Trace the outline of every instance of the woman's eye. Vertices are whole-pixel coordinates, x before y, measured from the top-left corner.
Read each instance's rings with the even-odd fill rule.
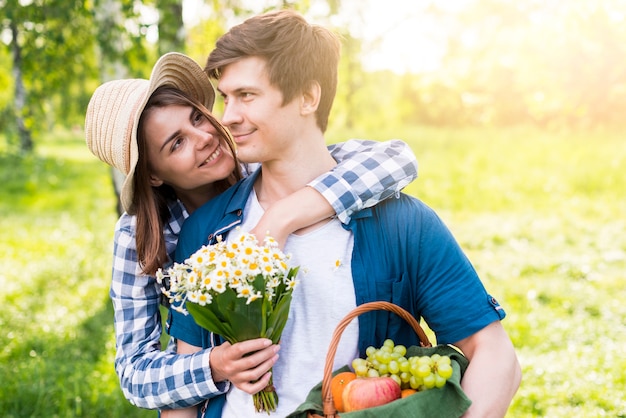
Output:
[[[176,138],[176,139],[172,141],[171,151],[175,151],[177,149],[182,145],[183,139],[181,138]]]
[[[195,123],[200,122],[204,119],[204,115],[200,112],[198,111],[194,113],[193,118],[193,122]]]

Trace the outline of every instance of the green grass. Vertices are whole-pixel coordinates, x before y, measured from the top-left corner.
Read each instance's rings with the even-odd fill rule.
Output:
[[[506,309],[507,317],[503,322],[517,349],[524,373],[522,384],[507,416],[514,417],[625,417],[626,357],[626,254],[626,151],[623,136],[615,134],[559,135],[529,130],[471,130],[457,131],[417,128],[379,134],[375,139],[401,138],[409,142],[419,161],[419,178],[405,189],[435,209],[449,226],[476,267],[488,289]],[[352,135],[334,133],[333,138],[345,138]]]
[[[113,369],[114,341],[112,330],[112,308],[108,298],[113,228],[116,219],[114,194],[105,166],[91,155],[78,135],[62,134],[41,145],[40,155],[24,157],[0,155],[0,264],[1,305],[0,316],[0,380],[3,388],[0,392],[0,417],[38,417],[155,416],[154,412],[141,411],[124,400]]]
[[[626,308],[626,177],[622,172],[626,162],[626,148],[618,134],[556,135],[530,130],[446,130],[394,127],[392,133],[367,134],[330,132],[329,139],[360,136],[377,139],[400,137],[410,143],[420,162],[420,177],[405,190],[421,198],[441,215],[470,257],[490,292],[496,296],[509,314],[503,323],[516,346],[524,372],[523,383],[509,411],[508,417],[626,417],[626,402],[622,393],[625,386]],[[78,133],[53,133],[38,148],[38,156],[22,157],[0,155],[0,305],[0,382],[0,417],[153,417],[156,413],[135,408],[123,398],[113,368],[114,344],[111,307],[108,297],[115,201],[106,166],[89,153]]]

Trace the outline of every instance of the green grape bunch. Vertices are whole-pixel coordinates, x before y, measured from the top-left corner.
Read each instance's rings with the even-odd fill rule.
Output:
[[[387,339],[380,348],[369,346],[366,350],[366,358],[357,358],[352,361],[352,367],[357,377],[373,377],[388,376],[395,380],[403,390],[409,388],[419,391],[443,387],[453,373],[450,356],[435,354],[428,356],[419,356],[405,357],[407,350],[405,346],[395,344],[393,340]]]

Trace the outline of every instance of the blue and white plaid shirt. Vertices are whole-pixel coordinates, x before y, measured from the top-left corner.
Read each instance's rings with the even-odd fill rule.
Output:
[[[228,390],[228,383],[214,384],[209,365],[209,349],[186,355],[175,354],[175,348],[172,343],[165,351],[161,350],[160,339],[162,330],[159,306],[161,297],[160,289],[154,277],[145,275],[138,264],[135,240],[136,218],[124,213],[117,222],[114,240],[114,255],[110,296],[112,300],[115,314],[116,351],[115,366],[125,397],[135,405],[147,409],[179,408],[195,405],[214,395]],[[350,140],[329,147],[334,158],[341,162],[330,172],[322,175],[309,184],[321,193],[330,203],[343,223],[347,223],[352,213],[373,205],[400,192],[403,188],[417,177],[417,161],[409,146],[399,139],[385,142]],[[163,229],[168,254],[173,258],[181,226],[188,214],[180,202],[173,202],[170,208],[170,219]]]

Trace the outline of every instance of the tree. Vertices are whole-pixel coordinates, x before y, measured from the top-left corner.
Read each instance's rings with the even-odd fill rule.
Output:
[[[183,9],[182,0],[156,0],[156,4],[159,14],[158,30],[159,34],[158,47],[159,55],[169,52],[174,51],[184,52],[186,36],[183,18]]]
[[[24,85],[22,74],[22,49],[18,41],[18,27],[15,21],[10,20],[9,25],[11,36],[10,48],[13,62],[12,71],[14,82],[14,97],[15,123],[17,127],[19,140],[19,149],[23,152],[29,152],[33,149],[33,144],[30,130],[26,127],[25,118],[26,106],[25,108],[26,98],[26,91]]]
[[[84,80],[85,71],[88,67],[88,57],[85,53],[88,49],[89,37],[76,35],[90,32],[91,21],[81,1],[75,0],[71,1],[57,0],[36,0],[30,1],[6,0],[2,8],[3,14],[0,24],[4,33],[9,35],[7,47],[11,50],[12,61],[11,65],[15,90],[12,107],[15,114],[15,124],[20,137],[20,151],[27,152],[33,148],[32,136],[46,129],[59,118],[64,118],[77,113],[81,103],[72,96],[74,87]]]
[[[130,77],[132,62],[136,62],[137,58],[142,58],[146,56],[146,52],[142,39],[145,32],[139,23],[139,16],[134,12],[133,3],[128,1],[112,0],[99,0],[94,5],[93,14],[95,25],[95,34],[99,73],[99,83],[117,79]],[[123,211],[119,197],[125,177],[119,170],[112,167],[110,169],[114,192],[117,197],[117,211],[120,216]],[[129,20],[136,23],[137,32],[133,33],[128,31],[125,25]]]
[[[23,72],[22,68],[23,64],[23,55],[22,46],[20,43],[20,28],[19,24],[23,10],[22,11],[15,0],[9,0],[4,6],[3,11],[5,15],[1,23],[3,28],[10,34],[9,47],[12,61],[11,72],[13,78],[14,90],[14,99],[12,108],[14,116],[14,123],[18,132],[19,148],[20,152],[30,152],[33,147],[31,132],[27,126],[28,108],[26,105],[27,97],[26,90],[24,86]]]

